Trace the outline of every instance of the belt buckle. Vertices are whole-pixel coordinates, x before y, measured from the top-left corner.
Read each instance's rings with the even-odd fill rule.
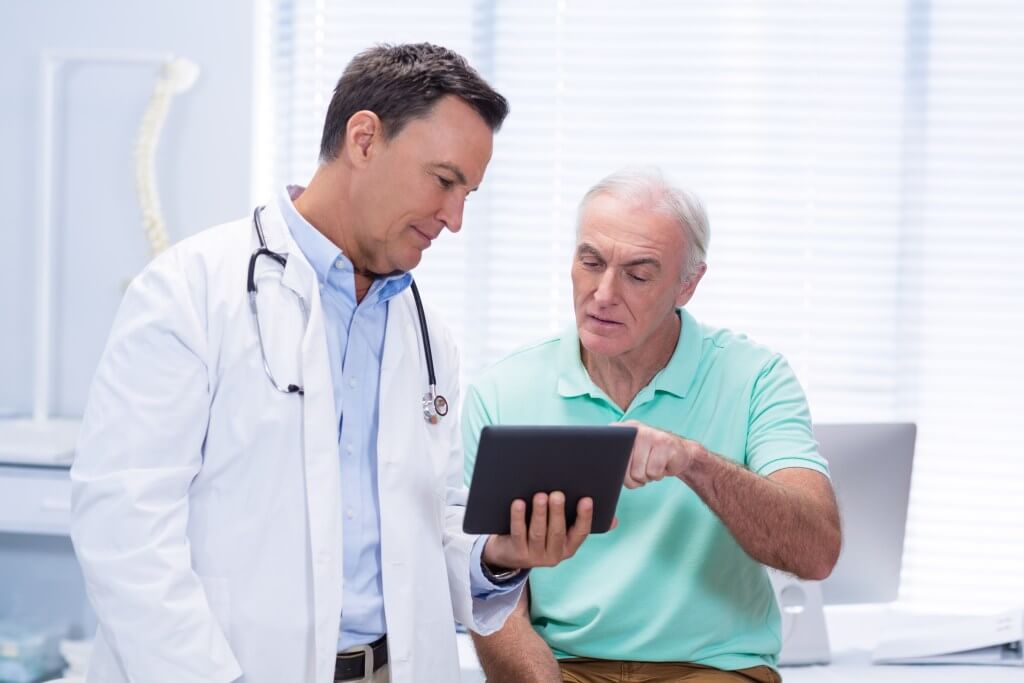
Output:
[[[341,654],[343,657],[363,655],[364,669],[363,677],[358,679],[343,679],[344,683],[371,683],[375,672],[374,663],[374,656],[372,648],[369,644],[363,644],[349,649],[353,651],[347,651]]]

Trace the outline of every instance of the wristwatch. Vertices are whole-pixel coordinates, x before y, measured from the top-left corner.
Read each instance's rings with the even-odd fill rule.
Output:
[[[484,577],[492,583],[499,584],[507,582],[518,576],[522,571],[520,568],[508,569],[503,568],[495,573],[481,557],[481,566]]]

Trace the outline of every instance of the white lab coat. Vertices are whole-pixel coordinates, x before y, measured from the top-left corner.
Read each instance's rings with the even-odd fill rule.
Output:
[[[304,384],[305,397],[276,392],[265,374],[246,292],[246,267],[257,242],[251,219],[221,225],[184,241],[153,261],[129,286],[91,389],[72,472],[72,538],[100,624],[87,681],[155,683],[325,683],[332,680],[343,604],[341,478],[332,380],[317,278],[291,236],[274,201],[261,214],[269,248],[289,255],[286,269],[260,258],[261,324],[276,380]],[[452,617],[483,634],[498,630],[520,596],[518,591],[484,600],[471,598],[469,558],[474,537],[461,533],[464,498],[459,420],[454,410],[437,425],[426,424],[420,403],[428,382],[413,295],[407,290],[390,301],[380,380],[378,456],[382,570],[391,677],[395,683],[458,681],[460,672]],[[444,326],[427,313],[439,389],[453,406],[459,406],[457,349]],[[308,324],[295,295],[308,303]]]

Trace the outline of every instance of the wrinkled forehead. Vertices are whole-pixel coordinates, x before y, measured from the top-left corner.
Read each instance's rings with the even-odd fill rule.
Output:
[[[576,240],[578,250],[582,245],[600,251],[613,249],[617,254],[632,257],[651,254],[658,256],[660,260],[671,260],[672,255],[679,256],[685,249],[685,239],[682,231],[673,217],[639,203],[608,195],[599,195],[590,199],[580,210]],[[611,256],[602,254],[606,259]]]

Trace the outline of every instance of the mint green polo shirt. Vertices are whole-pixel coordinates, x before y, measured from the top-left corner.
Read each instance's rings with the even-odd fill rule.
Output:
[[[589,657],[613,660],[689,662],[729,670],[765,665],[774,667],[781,646],[779,613],[765,569],[742,550],[720,520],[680,479],[671,478],[633,490],[623,489],[617,509],[618,527],[608,533],[591,535],[570,559],[553,568],[533,569],[530,578],[532,624],[558,657]],[[639,393],[624,412],[592,381],[581,362],[576,329],[515,352],[488,369],[468,391],[463,408],[466,482],[470,481],[482,427],[489,424],[530,425],[602,425],[631,418],[702,443],[706,448],[763,476],[791,466],[828,473],[826,462],[818,455],[805,394],[783,357],[737,333],[703,326],[681,308],[681,336],[669,363]]]

